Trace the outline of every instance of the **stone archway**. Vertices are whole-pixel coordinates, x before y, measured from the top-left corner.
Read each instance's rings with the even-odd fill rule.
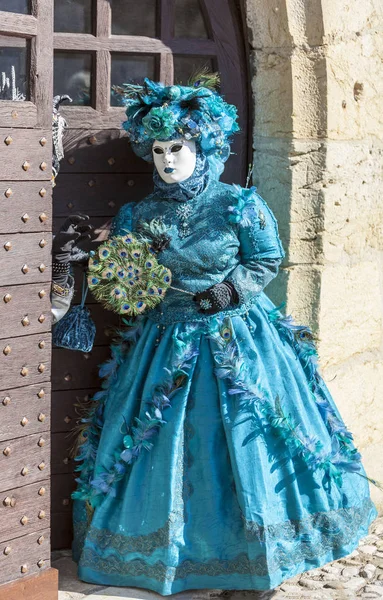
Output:
[[[383,407],[379,400],[382,391],[383,367],[382,332],[383,268],[383,213],[381,176],[383,164],[383,122],[379,104],[383,86],[381,74],[381,56],[383,48],[382,20],[383,8],[376,0],[366,0],[362,6],[354,0],[337,3],[307,0],[247,0],[246,7],[251,55],[254,125],[253,139],[255,183],[276,214],[287,255],[279,277],[268,290],[274,301],[281,302],[287,295],[287,310],[299,322],[309,323],[317,335],[322,371],[345,421],[363,457],[363,463],[369,476],[383,481],[383,465],[377,458],[383,447],[382,415]],[[382,494],[373,486],[371,492],[378,507],[383,508]]]

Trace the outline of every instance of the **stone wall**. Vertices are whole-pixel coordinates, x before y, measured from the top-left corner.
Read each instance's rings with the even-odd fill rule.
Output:
[[[287,255],[279,277],[268,288],[269,295],[278,303],[287,298],[287,310],[298,322],[309,323],[317,336],[322,373],[362,456],[367,475],[383,482],[383,301],[383,65],[383,3],[379,0],[269,0],[247,0],[247,21],[251,52],[252,84],[254,103],[254,182],[277,216]],[[383,511],[383,493],[371,486],[372,497],[379,509]]]

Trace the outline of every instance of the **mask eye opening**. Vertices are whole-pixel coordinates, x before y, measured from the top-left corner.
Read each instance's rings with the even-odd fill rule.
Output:
[[[170,149],[172,153],[174,153],[178,152],[182,149],[183,145],[184,144],[178,143],[173,145],[172,145]]]
[[[153,147],[153,152],[157,154],[163,154],[164,152],[164,150],[160,147],[155,147],[154,149]]]

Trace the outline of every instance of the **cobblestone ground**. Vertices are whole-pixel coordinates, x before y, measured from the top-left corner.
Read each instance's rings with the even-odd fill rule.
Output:
[[[205,590],[189,591],[171,596],[172,600],[261,600],[314,600],[383,599],[383,516],[375,520],[370,526],[369,535],[361,540],[357,550],[353,551],[350,555],[321,567],[304,573],[285,581],[275,589],[266,592]],[[152,592],[135,588],[104,587],[86,584],[77,579],[75,566],[70,557],[70,551],[53,552],[52,566],[59,569],[60,577],[59,600],[122,600],[158,600],[164,597]]]

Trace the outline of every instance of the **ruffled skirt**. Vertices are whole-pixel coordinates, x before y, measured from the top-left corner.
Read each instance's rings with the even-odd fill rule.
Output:
[[[230,317],[220,314],[203,323],[177,323],[163,327],[144,317],[137,333],[138,339],[128,347],[128,337],[113,348],[113,359],[100,369],[105,381],[84,424],[79,457],[79,488],[74,494],[74,553],[80,579],[97,584],[145,588],[166,595],[190,589],[272,590],[285,579],[352,553],[378,513],[370,498],[369,485],[358,453],[328,390],[317,372],[315,347],[309,330],[284,319],[264,294],[245,314]]]

